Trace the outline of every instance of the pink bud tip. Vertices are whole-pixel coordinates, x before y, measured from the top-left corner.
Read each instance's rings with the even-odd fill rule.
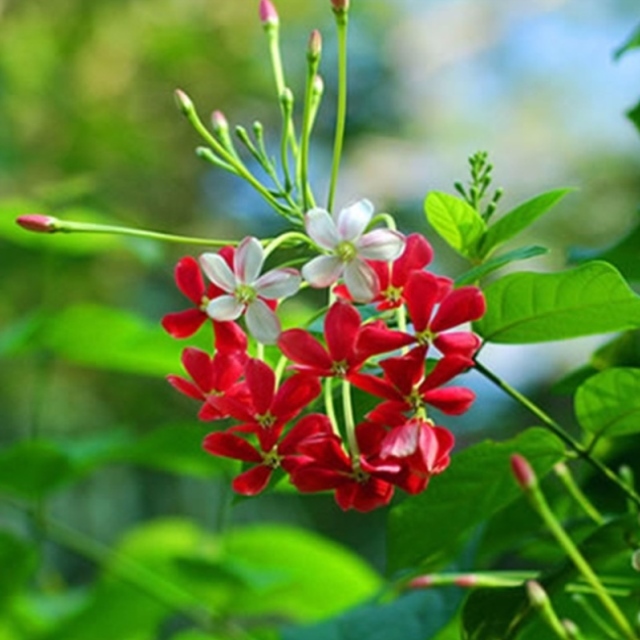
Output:
[[[279,25],[279,17],[274,5],[270,0],[260,0],[259,11],[260,19],[263,25]]]
[[[467,588],[474,588],[477,584],[477,577],[473,575],[469,574],[467,575],[463,575],[456,578],[454,582],[456,586]]]
[[[227,129],[228,127],[228,122],[225,116],[221,111],[216,110],[212,114],[211,119],[214,130]]]
[[[417,589],[422,588],[428,588],[432,587],[434,583],[433,579],[431,575],[430,574],[419,576],[413,579],[408,583],[408,587]]]
[[[193,104],[190,98],[183,90],[177,89],[174,93],[175,100],[178,107],[181,112],[185,115],[187,115],[193,111]]]
[[[535,486],[537,482],[536,476],[529,462],[522,456],[518,454],[511,455],[511,463],[512,471],[519,485],[524,489],[529,489]]]
[[[52,233],[56,231],[56,227],[57,219],[52,217],[40,214],[27,214],[18,217],[16,221],[18,225],[29,231],[40,233]]]
[[[313,60],[317,60],[320,56],[322,51],[322,39],[320,31],[315,28],[311,33],[309,40],[308,47],[308,53],[309,59]]]
[[[349,7],[349,0],[330,0],[334,11],[344,13],[348,11]]]
[[[526,588],[527,594],[531,603],[535,606],[544,606],[548,601],[548,596],[546,592],[539,582],[534,580],[526,581]]]

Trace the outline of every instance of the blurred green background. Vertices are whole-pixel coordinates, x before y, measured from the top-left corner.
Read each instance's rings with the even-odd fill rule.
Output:
[[[184,0],[5,0],[0,3],[0,359],[0,480],[10,499],[0,503],[0,528],[22,536],[34,525],[12,502],[35,498],[41,509],[108,546],[136,526],[158,517],[187,516],[207,531],[220,531],[230,523],[273,522],[301,525],[344,543],[380,571],[384,570],[384,512],[363,515],[341,514],[330,498],[274,493],[233,504],[227,487],[232,468],[209,459],[199,448],[208,427],[195,421],[195,406],[169,389],[163,375],[179,371],[180,345],[164,335],[158,322],[164,313],[185,307],[173,284],[172,268],[179,257],[199,250],[102,237],[34,237],[15,227],[15,216],[33,212],[221,238],[270,233],[281,224],[244,184],[203,164],[192,153],[198,138],[175,108],[172,93],[179,86],[191,96],[203,116],[220,108],[232,124],[262,120],[272,143],[278,143],[279,117],[256,1]],[[403,229],[427,232],[421,201],[430,189],[451,190],[452,181],[465,178],[467,155],[486,148],[494,161],[496,185],[506,187],[505,207],[556,186],[578,186],[554,216],[534,227],[535,243],[551,245],[553,252],[531,268],[564,265],[569,245],[600,248],[632,228],[640,196],[638,140],[624,113],[640,98],[640,61],[633,54],[616,63],[612,54],[631,32],[638,18],[636,2],[585,0],[488,1],[354,0],[351,23],[349,134],[337,203],[368,196],[379,209],[397,213]],[[320,194],[326,189],[333,121],[335,41],[329,1],[278,1],[288,84],[300,95],[303,83],[305,46],[311,28],[319,27],[324,35],[325,100],[319,118],[311,169]],[[495,349],[490,358],[520,385],[542,385],[586,361],[592,342],[576,342],[547,361],[537,346],[534,366],[528,346],[520,359]],[[43,539],[37,580],[45,592],[89,585],[96,569],[76,552]],[[495,417],[497,398],[477,382],[480,399],[468,418],[450,424],[461,443],[519,421],[506,413],[501,425],[487,423],[487,402]],[[439,252],[436,269],[451,276],[465,268],[432,237]],[[20,446],[35,460],[32,474],[24,475]]]

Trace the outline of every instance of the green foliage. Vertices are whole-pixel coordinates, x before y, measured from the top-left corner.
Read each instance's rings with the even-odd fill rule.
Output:
[[[515,452],[524,455],[534,466],[538,474],[544,475],[563,456],[563,447],[555,437],[538,427],[524,431],[514,439],[499,443],[488,441],[469,447],[455,456],[447,473],[433,479],[428,491],[393,508],[389,520],[389,563],[392,570],[420,567],[426,570],[434,570],[454,559],[471,530],[521,495],[511,473],[509,459]]]
[[[606,262],[592,262],[571,270],[557,273],[516,273],[508,275],[490,284],[485,290],[487,314],[475,324],[475,328],[485,340],[498,343],[532,343],[558,340],[640,327],[640,301],[617,271]]]

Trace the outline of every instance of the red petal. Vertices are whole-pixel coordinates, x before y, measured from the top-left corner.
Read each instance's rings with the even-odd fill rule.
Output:
[[[424,373],[426,351],[425,347],[420,346],[413,349],[403,356],[388,358],[379,363],[386,376],[393,385],[398,390],[402,397],[409,395],[414,387],[422,380]]]
[[[326,371],[327,375],[331,372],[332,364],[332,359],[321,344],[307,332],[301,329],[290,329],[282,333],[278,340],[278,346],[285,356],[296,363],[311,367],[315,369]]]
[[[485,313],[486,307],[484,296],[478,287],[466,286],[454,290],[443,299],[431,325],[432,332],[440,332],[459,325],[463,323],[479,319]]]
[[[181,359],[184,367],[197,386],[205,393],[211,392],[212,388],[212,364],[211,357],[205,352],[195,348],[190,347],[183,350]]]
[[[191,382],[179,376],[173,375],[168,375],[166,378],[169,383],[178,391],[191,398],[198,400],[205,400],[205,396],[200,389]]]
[[[403,425],[395,428],[388,433],[381,445],[381,455],[383,458],[392,457],[404,458],[414,454],[418,446],[419,438],[420,424],[414,420],[406,423]]]
[[[246,381],[252,396],[255,409],[258,415],[264,415],[270,410],[274,397],[276,381],[274,372],[269,366],[260,360],[256,359],[251,359],[246,363],[245,373]]]
[[[247,348],[248,343],[246,335],[236,323],[231,321],[225,322],[221,322],[213,321],[215,336],[215,350],[218,352],[245,352]]]
[[[258,494],[264,490],[268,484],[272,473],[272,469],[264,464],[253,467],[242,473],[235,478],[232,483],[233,490],[242,495],[252,496]]]
[[[382,320],[376,320],[363,326],[357,336],[356,348],[358,361],[363,361],[374,355],[390,352],[408,345],[415,342],[415,338],[407,333],[388,329]]]
[[[410,317],[416,332],[422,332],[428,327],[434,307],[437,301],[440,287],[437,278],[431,273],[424,271],[414,271],[410,276],[405,287],[404,293]]]
[[[467,411],[475,399],[475,393],[469,389],[462,387],[446,387],[429,390],[422,397],[426,403],[434,406],[444,413],[450,415],[459,415]]]
[[[481,339],[476,334],[466,331],[461,331],[457,332],[450,332],[438,335],[433,342],[437,349],[446,356],[452,354],[459,354],[470,358],[474,356],[481,344]]]
[[[238,380],[244,371],[245,363],[244,358],[237,353],[228,353],[222,352],[215,355],[211,363],[210,369],[211,375],[211,388],[217,391],[225,391],[231,388]]]
[[[290,482],[300,491],[306,493],[316,492],[334,489],[347,482],[349,482],[349,478],[340,472],[313,464],[299,466],[291,470],[290,475]]]
[[[278,452],[284,456],[292,455],[298,452],[297,449],[299,444],[310,437],[318,435],[332,436],[333,432],[330,421],[326,415],[322,414],[309,414],[300,420],[281,441],[278,447]]]
[[[353,482],[336,488],[335,499],[339,506],[344,510],[352,508],[360,512],[367,512],[385,505],[389,503],[394,493],[394,487],[390,483],[371,476],[365,483],[361,483]]]
[[[207,435],[203,442],[203,448],[210,454],[241,460],[247,462],[262,463],[263,459],[259,451],[243,438],[227,432],[215,432]]]
[[[414,270],[420,270],[427,266],[431,261],[433,257],[433,249],[425,237],[418,233],[414,233],[407,236],[406,240],[405,249],[399,258],[393,262],[392,269],[391,284],[395,287],[399,288],[405,285],[410,274]]]
[[[207,315],[199,309],[192,308],[187,310],[166,314],[162,319],[162,326],[170,335],[176,338],[184,338],[189,337],[196,333],[198,330],[207,319]]]
[[[317,377],[301,374],[296,374],[284,382],[278,391],[271,406],[271,412],[275,417],[284,421],[288,421],[295,416],[318,396],[322,392],[322,387]]]
[[[368,374],[353,373],[348,375],[348,381],[359,389],[372,395],[390,400],[403,401],[403,396],[390,384],[386,381],[372,375]]]
[[[420,392],[438,387],[453,379],[453,378],[469,368],[473,366],[473,361],[466,357],[458,354],[445,356],[438,360],[433,370],[427,376],[420,386]]]
[[[325,321],[324,333],[329,353],[333,362],[341,362],[346,361],[353,352],[355,347],[356,337],[361,325],[361,318],[359,313],[352,305],[342,301],[338,301],[332,305],[327,314]]]
[[[181,259],[176,265],[174,274],[176,283],[180,291],[198,307],[201,305],[203,296],[205,295],[205,284],[197,260],[190,255]]]

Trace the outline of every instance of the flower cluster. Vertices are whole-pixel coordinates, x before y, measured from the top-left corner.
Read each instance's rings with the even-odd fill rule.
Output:
[[[264,243],[252,237],[214,253],[180,259],[175,271],[176,285],[194,306],[163,317],[163,327],[176,338],[188,338],[208,322],[214,330],[213,354],[191,347],[183,350],[182,361],[187,377],[169,375],[169,382],[180,392],[200,402],[199,419],[207,421],[224,420],[226,428],[213,431],[203,440],[206,452],[244,462],[243,471],[232,481],[235,492],[255,496],[267,487],[273,475],[285,473],[300,492],[333,491],[340,508],[367,511],[389,503],[396,487],[412,495],[424,491],[431,477],[447,468],[454,439],[450,431],[432,421],[431,407],[451,416],[466,412],[475,397],[468,388],[447,384],[471,366],[480,342],[476,334],[459,326],[482,317],[486,306],[481,291],[473,286],[454,287],[452,281],[426,270],[434,255],[429,242],[420,234],[403,235],[389,228],[371,228],[374,207],[364,199],[332,215],[316,206],[305,214],[306,245],[319,252],[300,269],[276,268],[263,273],[264,262],[281,240]],[[306,286],[328,289],[330,303],[324,312],[322,332],[312,327],[282,329],[277,304]],[[280,361],[266,362],[264,345],[274,345]],[[366,410],[354,411],[355,404],[367,406]]]

